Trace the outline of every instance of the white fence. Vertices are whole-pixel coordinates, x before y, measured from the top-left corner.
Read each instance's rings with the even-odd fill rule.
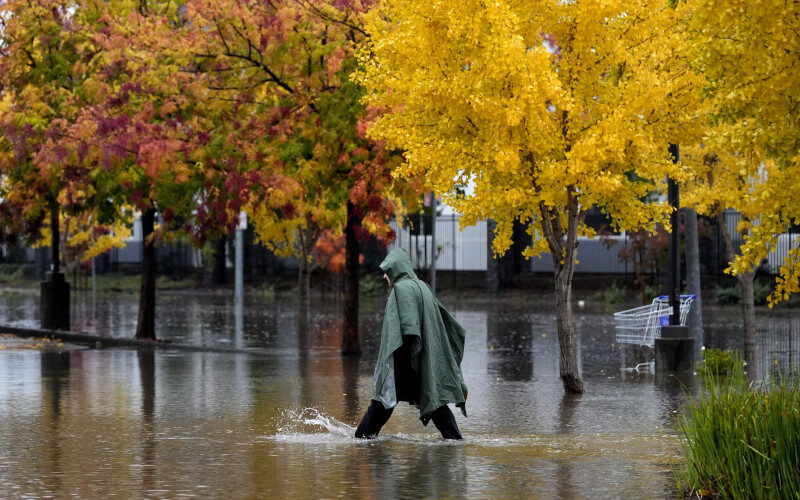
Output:
[[[436,241],[437,253],[436,268],[440,270],[483,271],[487,270],[487,226],[485,221],[479,222],[475,225],[466,227],[461,230],[458,229],[459,216],[454,214],[436,217]],[[416,269],[425,269],[429,268],[433,259],[433,236],[421,234],[413,235],[409,226],[399,227],[396,222],[391,222],[392,228],[397,232],[397,239],[389,248],[401,247],[407,250]]]

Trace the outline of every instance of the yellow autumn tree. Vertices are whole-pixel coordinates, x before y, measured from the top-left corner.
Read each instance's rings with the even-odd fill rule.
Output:
[[[365,27],[370,36],[360,52],[363,69],[356,77],[367,89],[366,99],[375,107],[388,110],[376,121],[369,134],[405,151],[405,162],[396,172],[399,177],[424,174],[429,185],[461,213],[464,226],[487,217],[497,221],[494,250],[502,254],[510,245],[514,220],[528,224],[533,240],[527,256],[549,252],[553,257],[561,376],[566,392],[583,392],[583,385],[578,371],[571,301],[571,287],[579,236],[593,236],[584,223],[585,211],[593,205],[602,208],[620,229],[650,228],[670,212],[665,203],[649,201],[648,194],[661,187],[667,174],[683,180],[687,173],[668,156],[668,144],[698,133],[694,123],[695,78],[678,49],[683,36],[680,13],[659,1],[504,1],[416,2],[409,0],[385,0],[370,13]],[[467,194],[454,187],[472,182],[474,190]]]
[[[724,159],[716,167],[718,180],[715,191],[704,194],[742,213],[748,219],[744,244],[733,260],[731,271],[739,276],[751,273],[769,253],[789,225],[800,224],[800,206],[795,199],[800,189],[800,39],[800,3],[777,0],[751,2],[743,0],[688,0],[678,5],[677,10],[693,13],[687,20],[688,55],[692,64],[705,78],[703,94],[711,111],[711,126],[702,141],[706,149]],[[786,257],[769,300],[771,306],[800,291],[800,236]]]
[[[727,126],[718,126],[706,135],[706,142],[684,148],[684,161],[692,167],[695,177],[685,185],[683,203],[687,206],[692,206],[700,213],[715,219],[722,238],[727,258],[731,263],[742,257],[737,242],[750,238],[751,230],[757,224],[760,208],[753,195],[757,194],[766,180],[776,174],[775,164],[770,160],[753,168],[740,168],[738,155],[718,143],[714,151],[710,150],[711,135],[723,134]],[[742,309],[743,327],[742,349],[745,360],[751,369],[755,367],[754,351],[756,330],[755,313],[754,280],[760,261],[747,261],[747,266],[742,261],[735,275],[740,289],[740,301]],[[742,215],[736,227],[729,227],[725,214],[726,210],[733,207]]]

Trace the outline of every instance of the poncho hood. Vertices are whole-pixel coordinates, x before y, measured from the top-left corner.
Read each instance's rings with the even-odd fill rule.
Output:
[[[380,265],[380,269],[388,276],[393,285],[398,281],[407,277],[418,279],[413,269],[409,254],[403,248],[396,248],[391,251]]]
[[[410,346],[410,366],[420,383],[418,401],[410,401],[419,408],[421,421],[426,424],[435,409],[450,403],[458,405],[466,415],[465,405],[467,392],[460,366],[463,356],[465,340],[465,330],[433,295],[426,283],[418,279],[414,272],[408,253],[401,248],[393,249],[379,267],[391,279],[392,289],[387,302],[381,335],[381,343],[375,370],[373,399],[381,402],[387,410],[398,404],[394,353],[405,343]]]

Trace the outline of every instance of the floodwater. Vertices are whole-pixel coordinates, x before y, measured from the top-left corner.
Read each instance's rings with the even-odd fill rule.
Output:
[[[649,498],[680,497],[671,472],[680,451],[675,421],[687,391],[697,391],[697,381],[656,380],[654,374],[629,371],[632,354],[614,342],[612,309],[576,308],[579,361],[587,392],[581,397],[565,397],[558,378],[558,353],[553,308],[548,296],[506,298],[490,302],[442,297],[443,301],[468,331],[463,370],[469,388],[468,419],[454,411],[465,441],[443,442],[432,424],[423,428],[413,407],[401,403],[377,440],[359,441],[351,436],[368,403],[382,315],[382,300],[363,303],[361,321],[364,354],[358,359],[342,359],[338,352],[337,304],[330,298],[315,297],[307,332],[300,333],[293,300],[280,296],[273,302],[250,296],[239,315],[225,294],[160,293],[158,309],[158,336],[181,342],[252,349],[251,353],[239,354],[92,348],[62,353],[0,349],[0,498],[67,497],[308,497],[407,498],[430,497]],[[75,300],[73,330],[132,337],[136,319],[136,296],[116,295],[92,300],[79,295]],[[758,312],[764,340],[758,344],[760,361],[783,370],[796,366],[800,329],[797,311]],[[707,308],[706,345],[736,345],[738,308]],[[35,326],[38,298],[34,296],[0,296],[0,323]]]

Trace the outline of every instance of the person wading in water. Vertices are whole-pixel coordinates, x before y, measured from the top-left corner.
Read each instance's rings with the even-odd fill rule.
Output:
[[[389,418],[398,402],[405,401],[419,408],[421,422],[426,426],[431,419],[445,439],[462,439],[454,416],[447,405],[452,402],[466,415],[465,403],[468,393],[460,367],[464,352],[465,330],[433,295],[428,286],[415,275],[409,255],[404,249],[393,249],[379,267],[392,288],[387,302],[381,335],[381,342],[374,377],[374,388],[370,405],[355,432],[355,438],[375,438]]]

